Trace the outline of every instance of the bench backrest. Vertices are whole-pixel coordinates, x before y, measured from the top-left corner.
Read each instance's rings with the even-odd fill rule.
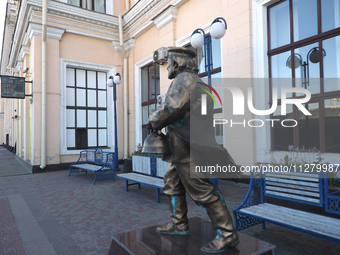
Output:
[[[290,172],[263,172],[264,181],[263,192],[264,196],[268,196],[283,199],[303,203],[323,207],[323,181],[321,173]]]
[[[167,162],[162,161],[162,156],[157,155],[141,156],[137,155],[133,155],[132,158],[132,166],[133,172],[135,172],[152,176],[157,177],[164,178],[164,175],[166,171],[167,166]]]
[[[113,153],[111,152],[103,152],[102,149],[98,148],[95,150],[89,150],[85,151],[86,153],[86,163],[90,163],[100,165],[104,165],[106,162],[108,166],[113,166]]]

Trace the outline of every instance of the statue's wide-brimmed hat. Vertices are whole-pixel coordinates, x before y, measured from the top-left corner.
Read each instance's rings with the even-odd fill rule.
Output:
[[[167,49],[169,54],[173,53],[178,54],[183,54],[188,56],[192,58],[195,58],[196,56],[196,52],[193,50],[189,48],[179,47],[168,47]]]

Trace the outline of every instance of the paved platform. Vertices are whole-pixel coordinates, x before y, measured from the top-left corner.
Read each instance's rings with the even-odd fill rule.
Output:
[[[5,176],[19,175],[28,174],[30,173],[18,160],[17,156],[13,153],[9,151],[5,148],[1,146],[0,147],[0,177]]]
[[[156,193],[154,188],[142,185],[141,191],[136,187],[131,187],[129,192],[125,191],[125,181],[117,177],[115,182],[108,180],[99,181],[93,186],[93,173],[79,173],[68,176],[69,170],[37,174],[30,174],[0,177],[0,254],[17,254],[42,255],[57,254],[61,255],[100,254],[107,255],[111,244],[111,237],[114,233],[118,233],[165,223],[169,220],[167,197],[161,197],[161,203],[156,203]],[[260,239],[276,246],[275,255],[292,254],[334,255],[339,254],[340,244],[267,223],[266,230],[262,230],[260,225],[240,232]],[[235,183],[227,181],[219,181],[220,190],[227,202],[230,211],[241,203],[247,193],[248,185]],[[189,217],[200,217],[208,220],[205,210],[195,205],[189,198]],[[0,170],[8,163],[0,157]]]

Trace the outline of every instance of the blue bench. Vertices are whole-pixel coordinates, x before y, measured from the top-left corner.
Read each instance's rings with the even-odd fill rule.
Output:
[[[234,224],[237,231],[262,223],[262,228],[265,229],[265,222],[269,222],[337,242],[340,242],[340,219],[304,211],[288,208],[286,206],[271,204],[270,197],[284,201],[290,201],[324,208],[325,212],[340,215],[340,189],[330,193],[328,185],[328,172],[320,172],[306,173],[308,172],[290,171],[285,173],[264,171],[265,168],[261,168],[260,172],[255,172],[251,173],[251,178],[248,192],[243,202],[237,208],[233,210],[234,218]],[[337,179],[340,183],[339,176],[340,172],[339,169],[336,173]],[[332,168],[327,171],[335,172]]]
[[[164,189],[164,176],[166,168],[165,169],[164,164],[161,160],[161,156],[149,155],[142,158],[148,162],[143,166],[143,162],[135,162],[133,157],[133,172],[131,173],[117,174],[117,177],[125,179],[126,185],[126,191],[129,191],[128,187],[132,185],[138,185],[138,189],[141,188],[140,184],[141,184],[153,187],[157,189],[157,202],[160,203],[160,196],[165,195],[159,192]],[[133,183],[129,183],[129,181],[132,182]]]
[[[139,161],[135,161],[133,155],[133,172],[131,173],[117,174],[117,178],[118,177],[126,180],[126,191],[129,191],[128,187],[132,185],[138,185],[138,189],[140,189],[140,184],[141,184],[153,187],[157,189],[157,202],[160,203],[160,196],[165,195],[159,192],[164,189],[164,176],[166,171],[166,167],[168,163],[162,161],[162,155],[151,155],[151,153],[148,157],[144,157],[148,162]],[[210,178],[211,182],[218,188],[217,178]]]
[[[103,152],[99,147],[95,150],[89,150],[81,151],[78,161],[70,166],[70,170],[69,177],[71,173],[86,172],[87,175],[87,171],[94,172],[95,178],[93,184],[98,180],[111,179],[115,180],[114,161],[115,160],[114,153],[110,152]]]

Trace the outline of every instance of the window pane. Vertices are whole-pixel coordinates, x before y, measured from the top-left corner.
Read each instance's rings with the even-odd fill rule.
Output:
[[[141,82],[142,84],[141,83],[142,91],[142,102],[144,102],[148,101],[148,69],[147,67],[142,69],[141,70]]]
[[[325,136],[326,152],[340,153],[340,134],[339,130],[340,122],[340,98],[333,98],[331,99],[327,99],[324,101],[325,115]]]
[[[80,0],[68,0],[67,3],[72,5],[79,6],[80,6]]]
[[[77,129],[76,130],[76,147],[79,148],[86,148],[88,147],[87,138],[87,129],[85,128],[79,128]]]
[[[213,69],[220,67],[221,67],[221,52],[220,39],[216,39],[212,38],[212,53]]]
[[[104,0],[95,0],[95,6],[94,10],[98,12],[105,13],[105,7]]]
[[[107,137],[106,133],[107,133],[106,131],[108,130],[104,129],[99,129],[98,132],[98,146],[107,146]]]
[[[75,95],[74,92],[75,94],[74,90],[76,89],[72,88],[66,88],[66,105],[69,106],[74,106],[75,104]]]
[[[318,149],[320,148],[319,135],[319,103],[312,103],[310,104],[304,104],[304,107],[313,115],[304,115],[300,110],[298,113],[298,118],[299,138],[299,148],[301,148],[307,150],[315,148]]]
[[[281,88],[288,87],[292,87],[292,73],[290,61],[291,57],[290,51],[289,51],[276,55],[272,56],[271,59],[271,77],[275,79],[271,79],[271,83],[273,88],[278,88],[278,99],[281,99]],[[286,97],[292,97],[292,93],[288,93]],[[282,79],[285,78],[287,79]]]
[[[340,90],[340,40],[340,36],[337,36],[323,41],[323,47],[325,51],[325,55],[323,59],[324,83],[324,91],[326,92]]]
[[[299,88],[304,88],[309,90],[313,94],[320,93],[320,80],[315,78],[320,78],[320,66],[318,58],[317,62],[313,59],[314,55],[318,52],[319,48],[318,47],[318,43],[314,43],[294,50],[296,62],[295,60],[295,72],[296,82],[295,86]],[[314,63],[310,60],[312,55],[312,60],[317,63]],[[300,94],[296,96],[302,96]]]
[[[98,111],[98,127],[106,127],[106,111]]]
[[[273,120],[274,126],[272,130],[273,130],[274,143],[274,148],[275,150],[288,151],[288,147],[289,145],[293,145],[293,127],[284,127],[281,125],[281,121],[285,119],[294,119],[293,116],[293,109],[292,105],[287,105],[286,110],[287,115],[281,115],[281,106],[279,105],[276,110],[273,114],[273,119],[278,119],[274,121]],[[286,121],[284,125],[290,126],[295,125],[293,124],[295,123]]]
[[[335,28],[340,27],[340,0],[321,0],[322,22],[322,32],[324,32]]]
[[[96,90],[88,90],[87,93],[87,101],[88,99],[87,106],[90,107],[96,107],[97,102],[96,101]]]
[[[84,70],[76,70],[76,76],[77,74],[76,80],[77,78],[77,85],[75,86],[80,87],[86,87],[85,78],[85,76],[86,74]]]
[[[150,106],[149,104],[149,115],[155,111],[156,109],[156,105],[155,104],[151,104]]]
[[[205,54],[203,47],[202,47],[198,49],[197,50],[197,64],[199,69],[199,73],[205,72],[206,71],[205,68],[205,58],[204,54]]]
[[[317,34],[317,0],[293,0],[293,21],[294,37],[294,41],[298,41],[312,36]],[[280,30],[277,31],[280,32]]]
[[[83,0],[85,2],[86,1],[86,8],[90,10],[93,10],[92,4],[92,0]],[[83,7],[85,7],[84,4]]]
[[[66,132],[66,139],[67,147],[75,147],[75,129],[67,129]]]
[[[271,49],[279,47],[287,44],[290,43],[290,29],[289,6],[289,1],[287,0],[279,4],[274,6],[269,9],[270,35],[270,47]]]
[[[89,110],[88,113],[88,127],[97,127],[97,111],[95,110]]]
[[[88,136],[88,146],[91,147],[96,147],[97,145],[97,129],[89,129],[87,130]]]
[[[98,77],[98,89],[106,89],[106,81],[107,81],[106,77],[106,73],[98,72],[97,71]]]
[[[147,124],[149,115],[148,106],[143,106],[142,109],[142,113],[143,125],[146,124]]]
[[[67,109],[66,112],[66,127],[75,127],[75,110],[73,109]]]
[[[146,128],[142,128],[142,134],[143,144],[144,142],[144,141],[146,138],[148,134],[149,130]]]
[[[77,89],[77,106],[84,106],[85,108],[86,104],[86,90],[84,89]]]
[[[69,68],[67,68],[66,77],[66,86],[74,86],[75,84],[75,73],[74,75],[75,69]]]
[[[156,96],[160,95],[160,74],[159,65],[155,65],[156,71]]]
[[[98,107],[106,107],[106,91],[98,91]]]
[[[96,86],[96,72],[92,71],[87,71],[87,87],[90,88],[94,88],[95,90]]]
[[[86,110],[77,110],[77,127],[86,127]]]
[[[156,98],[155,91],[155,78],[156,80],[155,73],[155,68],[154,66],[150,66],[149,69],[149,99],[154,99]]]

